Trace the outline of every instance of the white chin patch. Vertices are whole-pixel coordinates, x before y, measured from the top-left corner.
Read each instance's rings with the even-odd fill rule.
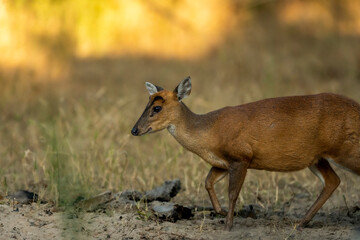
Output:
[[[175,126],[171,124],[171,126],[170,124],[168,128],[167,128],[170,133],[174,136],[176,136],[176,127]]]

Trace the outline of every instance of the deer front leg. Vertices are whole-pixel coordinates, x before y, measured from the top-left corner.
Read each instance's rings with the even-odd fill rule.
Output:
[[[229,206],[228,213],[226,219],[226,223],[225,230],[226,230],[230,231],[233,225],[233,221],[235,205],[240,191],[246,175],[247,170],[249,163],[244,161],[245,162],[242,161],[238,162],[232,162],[229,168]]]
[[[222,179],[228,174],[228,171],[226,170],[214,167],[212,167],[208,174],[208,175],[205,182],[205,187],[208,192],[208,193],[214,209],[216,213],[226,216],[227,214],[227,212],[226,211],[222,209],[215,192],[214,188],[214,184],[215,184]]]

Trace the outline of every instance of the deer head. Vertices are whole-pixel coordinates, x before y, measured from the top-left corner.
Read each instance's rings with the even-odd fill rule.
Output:
[[[191,77],[186,77],[173,91],[165,90],[160,87],[148,82],[144,83],[150,95],[148,103],[143,113],[131,131],[132,135],[136,136],[140,136],[145,134],[159,131],[169,127],[172,123],[178,119],[180,113],[181,101],[189,95],[191,91]]]

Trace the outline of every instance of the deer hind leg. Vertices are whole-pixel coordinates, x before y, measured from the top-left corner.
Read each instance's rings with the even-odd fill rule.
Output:
[[[208,174],[208,175],[205,182],[205,187],[208,192],[211,201],[214,209],[216,212],[224,216],[228,215],[226,211],[222,209],[215,192],[214,188],[214,184],[215,184],[222,179],[228,174],[228,171],[226,170],[214,167],[212,167]]]
[[[322,182],[324,186],[322,191],[319,196],[315,202],[308,211],[305,216],[301,221],[297,228],[297,229],[301,229],[310,222],[310,221],[331,195],[338,186],[340,183],[340,179],[331,167],[327,160],[323,159],[320,159],[317,163],[309,167],[312,172],[317,176],[319,177]]]

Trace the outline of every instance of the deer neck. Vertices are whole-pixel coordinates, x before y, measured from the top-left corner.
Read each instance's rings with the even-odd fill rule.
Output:
[[[202,115],[196,114],[191,111],[185,104],[181,103],[180,108],[180,117],[175,121],[169,125],[167,129],[176,140],[184,147],[193,152],[198,152],[198,149],[204,147],[205,143],[204,141],[207,137],[209,133],[209,125],[211,125],[211,117],[207,116],[209,114]]]

